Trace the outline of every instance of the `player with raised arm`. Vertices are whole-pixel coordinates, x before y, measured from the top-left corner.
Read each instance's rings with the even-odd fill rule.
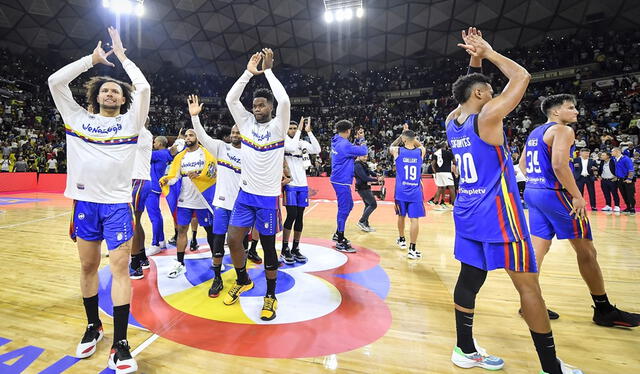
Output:
[[[232,213],[228,233],[228,242],[237,278],[235,283],[223,301],[227,306],[237,302],[242,293],[253,288],[253,283],[247,274],[245,251],[243,247],[243,239],[254,224],[260,235],[260,240],[264,253],[264,264],[267,286],[261,316],[261,320],[273,320],[276,316],[277,303],[276,294],[276,277],[279,264],[275,246],[275,236],[279,229],[279,205],[278,200],[281,190],[282,169],[284,160],[284,141],[290,120],[290,100],[285,89],[272,71],[274,57],[271,49],[266,48],[251,57],[243,74],[235,83],[227,95],[226,102],[242,137],[241,157],[242,165],[240,188]],[[272,91],[258,88],[253,95],[252,112],[247,111],[240,100],[243,90],[251,78],[264,73]],[[277,102],[276,117],[273,116],[274,97]],[[258,70],[258,65],[262,60],[262,70]]]
[[[101,256],[100,248],[103,240],[107,243],[111,273],[113,278],[111,290],[114,329],[113,342],[107,365],[118,374],[135,372],[138,364],[131,355],[127,337],[127,332],[131,295],[131,281],[129,277],[129,258],[134,227],[131,205],[132,184],[131,180],[136,154],[138,136],[148,115],[150,102],[150,86],[139,68],[127,58],[118,31],[110,26],[108,30],[111,40],[112,51],[105,52],[100,41],[92,54],[63,67],[48,78],[48,84],[55,104],[65,123],[67,150],[67,182],[64,195],[74,201],[70,231],[70,235],[77,243],[81,266],[80,284],[88,325],[76,351],[76,358],[87,358],[95,352],[97,343],[103,338],[103,330],[98,311],[98,272]],[[114,53],[134,85],[135,91],[129,84],[107,77],[93,77],[85,84],[89,111],[76,102],[69,87],[69,83],[97,63],[115,67],[107,58]]]
[[[518,191],[513,164],[503,129],[503,120],[520,102],[528,86],[530,75],[525,68],[495,51],[473,27],[468,33],[462,32],[464,44],[458,44],[472,56],[470,65],[480,69],[483,58],[489,60],[507,77],[508,81],[501,94],[495,97],[489,78],[477,72],[461,77],[452,85],[453,95],[459,106],[446,119],[447,138],[460,172],[460,187],[453,211],[456,232],[454,252],[461,265],[454,295],[457,343],[452,354],[453,363],[461,367],[468,368],[476,366],[492,370],[500,369],[504,364],[503,359],[487,354],[473,339],[472,329],[476,296],[485,281],[488,271],[502,268],[506,270],[519,294],[524,318],[529,328],[544,374],[578,374],[582,372],[565,364],[556,357],[555,345],[545,304],[539,286],[536,261]]]

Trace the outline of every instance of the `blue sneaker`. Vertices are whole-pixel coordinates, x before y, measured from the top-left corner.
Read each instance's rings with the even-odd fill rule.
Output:
[[[455,347],[451,357],[452,362],[457,366],[463,368],[467,368],[480,367],[489,370],[499,370],[503,368],[504,362],[501,358],[490,355],[482,348],[478,346],[474,338],[474,343],[477,351],[466,355],[459,347]]]
[[[137,269],[133,269],[130,265],[129,267],[129,271],[130,279],[136,280],[141,279],[144,277],[142,269],[142,267],[138,267]]]

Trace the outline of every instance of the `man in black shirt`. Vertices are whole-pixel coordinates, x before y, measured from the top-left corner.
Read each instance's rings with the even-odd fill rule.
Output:
[[[447,188],[449,189],[450,199],[450,204],[453,205],[456,194],[454,187],[454,180],[452,170],[454,166],[454,156],[452,152],[447,149],[447,145],[443,141],[440,145],[438,150],[432,155],[431,162],[435,175],[434,177],[436,186],[438,187],[436,194],[433,199],[429,201],[429,204],[434,205],[439,204],[442,210],[448,208],[444,201],[445,192]]]
[[[370,225],[368,219],[371,214],[377,207],[377,203],[371,190],[370,183],[378,181],[380,177],[376,178],[376,174],[370,170],[367,164],[367,156],[356,157],[356,162],[354,163],[355,187],[356,190],[361,197],[365,206],[363,213],[357,225],[362,231],[369,232],[374,232],[375,230]]]

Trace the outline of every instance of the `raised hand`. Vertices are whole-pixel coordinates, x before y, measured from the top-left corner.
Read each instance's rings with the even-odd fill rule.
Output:
[[[258,71],[258,66],[263,57],[262,53],[258,52],[254,54],[253,54],[249,61],[247,65],[247,70],[255,76],[261,74],[265,71],[259,70]]]
[[[125,50],[126,50],[123,46],[118,30],[113,27],[108,27],[108,31],[112,41],[111,44],[112,50],[121,62],[122,61],[126,60]]]
[[[183,128],[180,128],[177,138],[178,139],[183,139],[185,138],[183,132]]]
[[[199,99],[197,95],[190,95],[187,99],[188,109],[191,116],[197,116],[202,111],[204,103],[199,103]]]
[[[92,54],[92,64],[95,65],[99,63],[102,64],[112,67],[116,66],[115,65],[107,60],[108,56],[110,56],[113,52],[113,50],[106,52],[103,50],[101,41],[100,40],[97,44],[97,45]]]
[[[273,68],[273,63],[274,59],[273,52],[270,48],[263,48],[262,51],[263,58],[262,65],[262,71]]]
[[[312,132],[311,121],[311,117],[307,117],[307,119],[306,123],[305,128],[304,127],[306,133]]]
[[[484,58],[491,52],[494,50],[489,43],[484,40],[479,31],[475,30],[475,32],[471,32],[466,34],[463,38],[464,43],[456,44],[460,47],[466,50],[468,54],[475,57]]]

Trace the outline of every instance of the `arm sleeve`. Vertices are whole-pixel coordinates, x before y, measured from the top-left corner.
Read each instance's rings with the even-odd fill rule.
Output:
[[[278,79],[276,78],[271,69],[266,69],[264,73],[270,86],[278,105],[276,111],[276,117],[280,119],[277,123],[279,127],[276,129],[277,133],[284,137],[290,121],[290,99],[284,87]]]
[[[240,98],[244,89],[249,81],[253,76],[249,71],[245,70],[241,76],[234,84],[228,93],[225,100],[231,114],[235,122],[241,131],[246,128],[248,121],[253,115],[249,112],[248,112],[240,101]]]
[[[319,154],[321,151],[321,147],[317,139],[313,134],[312,132],[307,133],[311,142],[309,147],[307,149],[310,155],[311,154]]]
[[[348,147],[348,153],[352,156],[362,156],[367,155],[368,151],[367,146],[363,144],[363,145],[356,146],[358,145],[349,144]]]
[[[217,158],[219,150],[223,143],[223,141],[210,137],[206,132],[200,121],[199,116],[192,116],[191,121],[195,132],[199,142],[213,155]]]
[[[92,67],[92,57],[89,55],[65,66],[53,74],[48,79],[48,83],[53,100],[58,110],[65,121],[76,112],[86,110],[76,103],[69,87],[69,83],[80,75],[88,70]]]
[[[148,116],[150,105],[150,85],[141,71],[131,60],[127,59],[121,64],[129,77],[135,89],[132,95],[132,101],[129,110],[134,121],[134,126],[138,129],[142,128]]]

